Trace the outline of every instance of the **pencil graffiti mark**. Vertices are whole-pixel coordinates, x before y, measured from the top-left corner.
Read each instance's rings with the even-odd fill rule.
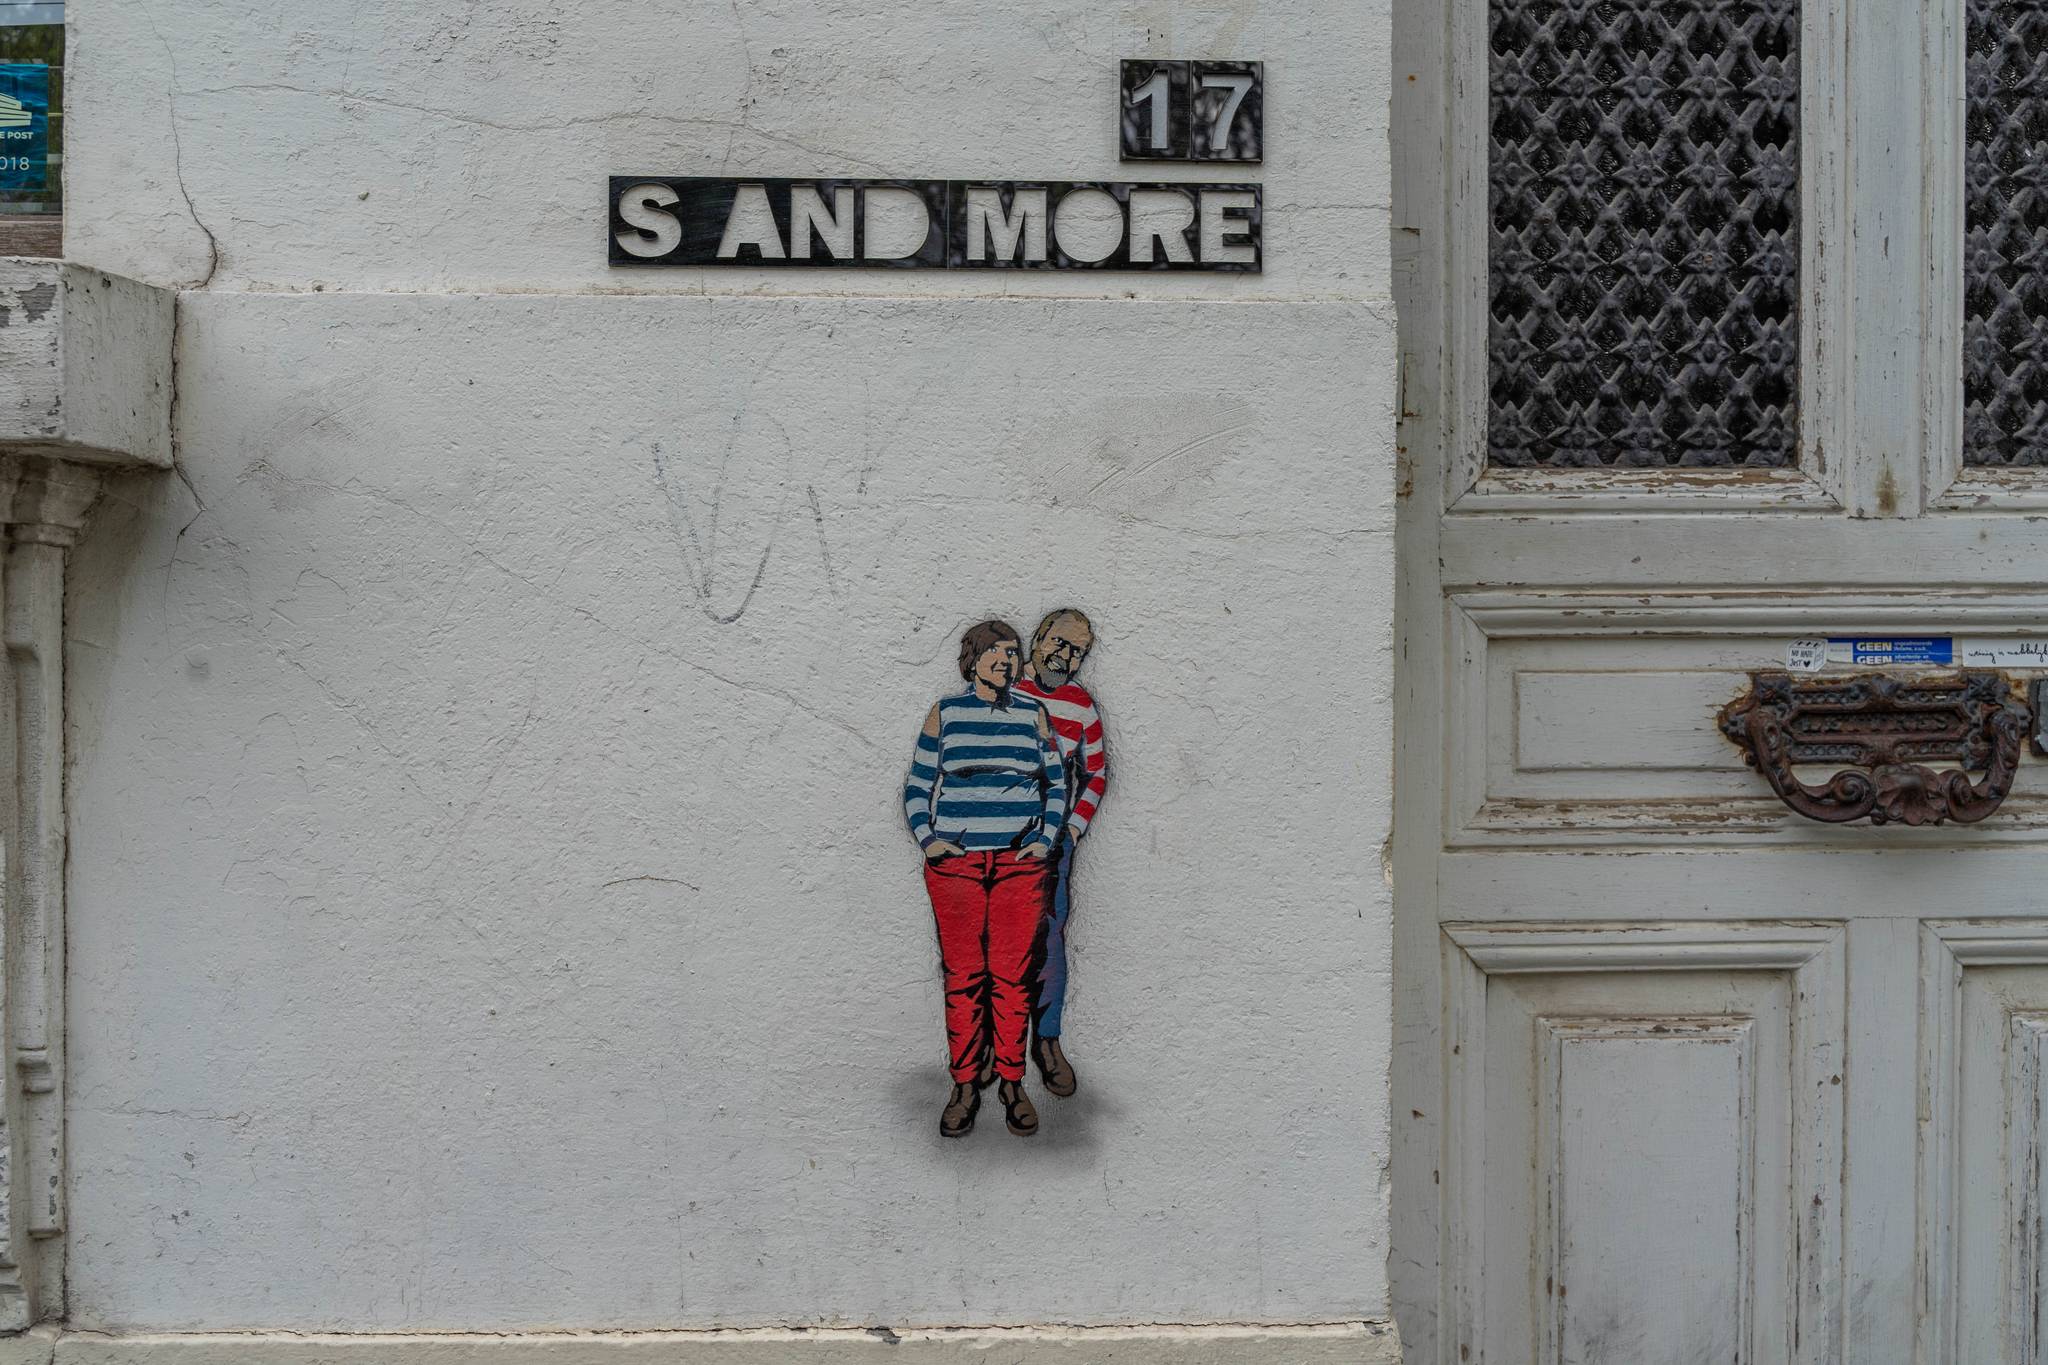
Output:
[[[1139,511],[1175,499],[1237,456],[1258,415],[1248,404],[1228,396],[1198,394],[1120,403],[1114,407],[1075,413],[1075,421],[1085,424],[1091,435],[1078,439],[1065,427],[1044,432],[1041,452],[1031,460],[1033,475],[1056,505],[1104,507],[1116,511]]]
[[[682,886],[695,892],[701,889],[697,884],[678,878],[653,875],[636,875],[613,879],[602,883],[599,889],[607,889],[618,886],[635,883],[652,883]]]
[[[1108,485],[1130,478],[1141,477],[1167,462],[1187,455],[1213,442],[1220,441],[1249,429],[1252,422],[1248,419],[1206,432],[1176,444],[1161,454],[1144,459],[1142,463],[1118,465],[1088,490],[1090,495],[1101,492]]]
[[[737,483],[747,493],[766,500],[765,507],[755,506],[753,519],[760,551],[750,558],[751,570],[737,602],[728,605],[720,600],[719,585],[733,581],[728,568],[746,569],[748,559],[732,566],[720,558],[720,528],[734,498],[728,476],[736,452],[746,435],[737,422],[718,463],[700,526],[680,471],[659,440],[652,443],[653,465],[664,500],[671,534],[699,609],[715,624],[728,625],[740,620],[765,577],[787,503],[788,471],[793,446],[780,422],[767,417],[769,452],[764,458],[758,453],[759,441],[751,442],[741,472],[747,476]],[[728,525],[727,546],[734,538]],[[779,470],[762,467],[779,463]]]
[[[826,532],[825,523],[816,487],[807,485],[806,493],[818,537],[821,557],[827,580],[828,588],[836,598],[839,591]]]

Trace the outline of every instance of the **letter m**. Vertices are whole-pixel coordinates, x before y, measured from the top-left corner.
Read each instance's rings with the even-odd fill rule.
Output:
[[[979,186],[966,189],[966,261],[972,265],[991,260],[1009,263],[1017,261],[1021,246],[1024,263],[1047,260],[1047,191],[1043,188],[1016,188],[1012,193],[1011,209],[1005,212],[998,187]]]

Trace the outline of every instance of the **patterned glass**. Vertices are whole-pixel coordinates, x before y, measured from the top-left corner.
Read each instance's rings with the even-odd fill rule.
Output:
[[[1496,467],[1785,467],[1797,462],[1798,5],[1789,0],[1492,0],[1490,46],[1489,462]]]
[[[2048,466],[2048,3],[1994,3],[1989,0],[1968,0],[1966,15],[1966,94],[1964,306],[1964,454],[1972,466]]]

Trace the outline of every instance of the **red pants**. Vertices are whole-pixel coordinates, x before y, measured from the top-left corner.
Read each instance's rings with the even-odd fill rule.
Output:
[[[971,852],[926,863],[924,874],[935,916],[943,968],[951,1076],[959,1083],[975,1079],[984,1043],[993,1039],[995,1071],[1005,1080],[1023,1080],[1026,1039],[1030,1021],[1030,985],[1041,924],[1046,913],[1049,862],[1006,850]]]

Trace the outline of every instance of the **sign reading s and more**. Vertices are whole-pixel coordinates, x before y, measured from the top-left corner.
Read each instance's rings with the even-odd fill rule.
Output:
[[[720,178],[614,176],[610,179],[609,258],[612,265],[1197,271],[1257,273],[1262,265],[1260,186],[1256,184]]]

